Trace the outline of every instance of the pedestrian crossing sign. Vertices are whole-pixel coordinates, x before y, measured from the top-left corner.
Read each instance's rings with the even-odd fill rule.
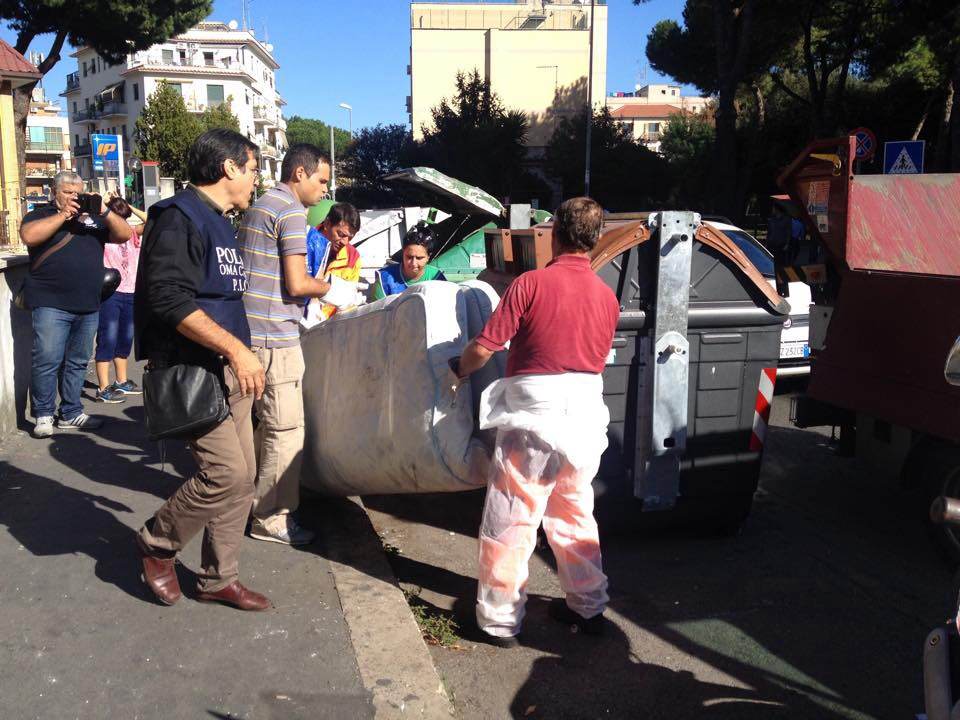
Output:
[[[884,174],[919,174],[923,173],[925,141],[895,141],[884,143]]]

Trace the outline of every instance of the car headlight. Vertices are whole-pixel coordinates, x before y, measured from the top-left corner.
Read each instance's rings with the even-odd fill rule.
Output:
[[[785,329],[789,329],[792,325],[792,320],[789,316],[784,320],[783,324],[783,328]]]

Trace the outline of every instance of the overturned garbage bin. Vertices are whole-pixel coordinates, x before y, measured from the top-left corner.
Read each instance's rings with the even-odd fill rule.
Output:
[[[476,427],[479,396],[489,383],[505,374],[505,353],[497,353],[490,363],[456,391],[451,387],[449,361],[461,354],[468,341],[481,331],[499,299],[489,286],[477,280],[461,284],[427,280],[401,293],[336,315],[305,333],[301,340],[305,361],[303,385],[306,426],[302,485],[329,496],[461,491],[475,489],[486,482],[490,442]]]
[[[691,212],[667,212],[607,216],[591,264],[620,301],[620,319],[603,376],[605,401],[611,414],[608,443],[595,484],[597,518],[604,530],[652,527],[691,521],[719,530],[736,530],[749,513],[759,477],[768,406],[772,400],[782,325],[790,307],[773,287],[773,264],[768,252],[745,233],[726,234]],[[547,223],[525,230],[487,232],[487,258],[492,272],[480,275],[502,292],[512,276],[544,265],[550,258],[551,225]]]

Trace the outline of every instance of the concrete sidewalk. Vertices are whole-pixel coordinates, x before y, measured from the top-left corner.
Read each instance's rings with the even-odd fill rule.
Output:
[[[198,565],[199,541],[192,542],[181,556],[180,580],[187,596],[173,608],[157,604],[143,585],[133,541],[134,532],[194,469],[182,442],[166,442],[162,470],[159,447],[146,439],[140,396],[119,405],[93,404],[89,384],[84,393],[88,413],[108,418],[108,423],[97,432],[57,431],[51,440],[35,440],[22,433],[4,439],[0,452],[0,590],[0,656],[4,670],[0,684],[0,718],[357,718],[401,716],[441,717],[449,704],[437,690],[436,673],[393,578],[378,572],[377,563],[387,567],[378,541],[363,514],[337,512],[337,503],[306,503],[301,520],[322,532],[316,543],[300,549],[245,539],[241,557],[241,582],[271,597],[276,608],[259,614],[195,602],[193,569]],[[378,673],[378,661],[364,648],[359,666],[344,609],[351,609],[353,629],[364,628],[363,645],[376,645],[375,654],[399,655],[395,674]],[[382,616],[395,629],[380,644],[370,639],[382,625],[374,616]],[[338,569],[351,595],[342,601],[335,582]]]

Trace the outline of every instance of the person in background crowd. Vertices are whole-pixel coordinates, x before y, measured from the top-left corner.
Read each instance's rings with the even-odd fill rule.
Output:
[[[535,548],[540,521],[557,562],[558,577],[567,599],[555,599],[550,606],[550,615],[589,634],[602,633],[608,581],[603,571],[591,483],[607,443],[608,411],[603,400],[602,374],[620,315],[616,295],[591,270],[589,254],[597,243],[604,213],[599,204],[584,196],[565,201],[555,213],[553,229],[553,260],[546,268],[521,274],[509,287],[482,332],[470,342],[452,368],[460,381],[470,376],[510,342],[506,377],[491,384],[482,396],[479,412],[480,429],[496,428],[497,432],[479,538],[479,580],[476,614],[483,640],[502,647],[515,647],[524,615],[529,559]]]
[[[238,237],[249,278],[244,302],[251,333],[252,349],[266,372],[264,395],[254,403],[259,422],[255,434],[257,464],[256,491],[250,528],[251,538],[292,545],[309,544],[315,533],[298,525],[293,516],[299,505],[300,473],[304,440],[304,413],[302,383],[305,367],[300,342],[299,321],[303,313],[303,298],[322,298],[330,289],[329,283],[308,273],[306,207],[315,204],[326,194],[331,172],[330,160],[315,145],[296,144],[287,149],[281,168],[281,182],[261,196],[244,216]]]
[[[59,429],[97,429],[103,421],[89,416],[82,411],[81,392],[98,324],[98,314],[104,277],[104,246],[108,243],[126,243],[130,238],[132,229],[125,219],[100,201],[100,212],[93,215],[81,212],[79,198],[83,188],[82,180],[75,172],[61,171],[54,179],[55,203],[28,213],[22,221],[19,235],[28,249],[31,265],[24,288],[26,302],[32,313],[33,339],[30,391],[31,410],[35,419],[33,437],[44,438],[53,435],[54,422]],[[60,396],[59,414],[55,422],[54,415],[58,384]]]
[[[251,416],[253,402],[262,396],[266,373],[250,349],[250,331],[242,300],[247,278],[233,227],[224,214],[248,208],[258,177],[257,146],[239,133],[224,128],[203,132],[186,154],[191,185],[151,207],[142,247],[135,300],[137,357],[158,368],[182,362],[205,367],[223,377],[231,412],[223,422],[188,443],[199,468],[140,529],[136,537],[146,584],[162,604],[172,605],[183,597],[175,569],[175,556],[198,533],[203,532],[197,601],[226,603],[242,610],[261,611],[272,606],[268,598],[240,584],[238,560],[243,534],[254,496],[256,467]]]
[[[141,243],[140,231],[143,227],[138,216],[130,240],[121,244],[107,244],[104,248],[104,266],[119,271],[121,279],[116,291],[101,304],[97,334],[95,355],[98,390],[95,397],[97,401],[107,403],[122,403],[127,395],[138,395],[143,392],[136,383],[127,376],[127,360],[132,348],[134,331],[133,300]],[[119,197],[112,197],[106,202],[109,208],[128,221],[135,209]],[[109,383],[109,369],[112,361],[115,371],[115,382]]]
[[[324,239],[329,242],[328,259],[323,274],[325,278],[331,275],[338,277],[344,281],[355,285],[359,282],[362,265],[359,253],[350,242],[360,229],[360,216],[355,207],[349,203],[342,202],[335,204],[331,207],[327,216],[318,228]],[[334,305],[321,302],[321,315],[324,320],[328,319],[336,313],[338,308]],[[308,268],[311,275],[315,275],[321,268]]]
[[[435,236],[429,226],[423,223],[419,223],[408,232],[402,243],[401,263],[387,265],[377,272],[377,278],[374,290],[374,297],[378,300],[387,296],[401,293],[411,285],[426,281],[435,280],[442,281],[446,280],[441,270],[429,264],[429,249],[435,242]]]

